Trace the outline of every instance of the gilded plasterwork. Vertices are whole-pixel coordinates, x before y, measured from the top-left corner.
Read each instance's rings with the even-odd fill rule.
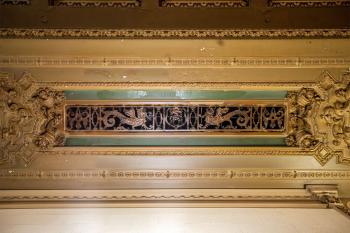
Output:
[[[280,190],[266,189],[250,191],[249,193],[244,189],[193,189],[139,189],[137,190],[56,190],[31,190],[17,191],[9,190],[4,191],[0,194],[0,204],[4,204],[1,202],[24,201],[102,201],[160,201],[164,200],[179,201],[198,201],[209,200],[213,201],[242,200],[266,200],[295,200],[310,201],[312,197],[310,193],[302,189],[296,190],[290,189]]]
[[[204,7],[208,7],[206,8],[215,7],[247,7],[249,2],[247,1],[249,0],[160,0],[160,6],[165,7],[197,7],[195,8]]]
[[[67,170],[62,169],[48,170],[42,169],[38,170],[32,169],[0,169],[0,179],[23,179],[48,180],[52,179],[59,180],[64,179],[62,180],[82,179],[87,180],[92,178],[96,179],[105,180],[151,180],[155,179],[160,180],[215,180],[219,181],[228,180],[310,180],[350,180],[350,170],[310,170],[276,169],[257,169],[239,168],[217,169],[212,168],[203,170],[194,169],[180,170],[120,170],[116,169],[74,170],[73,169]]]
[[[175,29],[164,30],[148,29],[150,30],[134,29],[41,29],[9,28],[0,28],[0,38],[64,38],[95,39],[131,39],[135,38],[144,39],[167,39],[171,38],[182,39],[259,39],[271,39],[284,38],[288,39],[299,38],[350,38],[350,30],[346,28],[340,29],[221,29],[193,29],[173,30]]]
[[[24,73],[22,77],[18,80],[12,79],[5,76],[0,78],[0,106],[1,110],[0,121],[1,136],[0,147],[0,162],[13,165],[20,160],[26,165],[30,163],[34,154],[38,150],[45,150],[53,146],[63,144],[64,138],[60,130],[61,124],[63,122],[62,113],[62,106],[64,98],[63,92],[56,91],[50,88],[40,88],[36,86],[32,78],[28,73]]]
[[[141,6],[141,1],[139,0],[49,0],[49,5],[56,6],[77,7],[136,7]]]
[[[350,6],[350,1],[348,0],[269,0],[268,2],[269,6],[274,7],[325,7],[344,6]]]
[[[335,68],[350,66],[350,57],[326,57],[322,56],[308,57],[233,57],[174,57],[168,58],[154,57],[150,58],[144,57],[133,58],[117,57],[97,57],[55,56],[0,56],[0,66],[3,67],[9,66],[14,67],[35,67],[50,68],[54,67],[67,68],[92,68],[96,67],[111,68],[156,68],[160,67],[177,68],[322,68],[326,66],[329,68]],[[248,85],[247,83],[243,83],[244,85]],[[218,84],[220,82],[214,82]]]
[[[319,84],[314,88],[303,88],[299,91],[295,92],[289,92],[290,117],[289,118],[289,135],[286,140],[287,145],[292,146],[298,146],[302,148],[313,150],[316,152],[316,159],[322,164],[327,163],[333,156],[337,157],[338,163],[350,163],[350,106],[350,96],[349,73],[345,74],[342,80],[338,82],[331,77],[328,73],[325,73]]]
[[[129,106],[124,104],[120,106],[108,106],[66,105],[66,117],[65,126],[68,131],[118,130],[123,131],[137,130],[150,131],[166,131],[173,130],[178,131],[205,130],[268,131],[289,131],[285,141],[289,147],[265,148],[245,148],[241,147],[227,148],[218,148],[214,147],[203,150],[196,148],[171,148],[167,150],[163,148],[137,149],[133,148],[99,149],[69,148],[52,150],[52,146],[60,145],[64,142],[63,127],[63,108],[64,96],[62,91],[56,91],[33,82],[29,74],[25,74],[22,78],[17,81],[4,77],[1,84],[2,109],[4,113],[1,118],[2,146],[2,162],[14,164],[17,159],[21,159],[26,165],[30,162],[34,153],[40,150],[46,154],[66,154],[123,155],[259,155],[312,155],[324,166],[331,158],[336,157],[339,163],[349,163],[349,139],[350,117],[349,110],[350,100],[348,74],[344,75],[343,80],[338,83],[326,72],[320,84],[302,88],[297,91],[290,91],[288,95],[288,123],[285,115],[287,108],[283,106],[242,106],[227,105],[219,106],[151,106]]]
[[[342,201],[339,196],[339,193],[336,185],[308,185],[306,186],[307,190],[311,193],[313,199],[314,199],[326,204],[328,208],[332,208],[336,209],[340,211],[348,216],[350,216],[350,210]]]

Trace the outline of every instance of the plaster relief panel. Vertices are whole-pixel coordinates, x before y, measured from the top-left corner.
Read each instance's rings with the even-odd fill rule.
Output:
[[[316,159],[322,164],[327,163],[333,156],[337,157],[338,162],[343,163],[350,163],[350,90],[349,73],[345,74],[342,80],[338,82],[331,76],[325,72],[323,78],[315,88],[303,88],[299,91],[295,92],[289,92],[290,110],[289,127],[290,131],[286,141],[288,146],[296,146],[315,151]]]
[[[38,88],[29,74],[25,73],[20,79],[16,80],[5,76],[0,78],[0,107],[1,111],[0,120],[1,139],[0,144],[0,163],[14,165],[18,162],[24,163],[26,167],[31,161],[35,153],[40,150],[45,150],[54,146],[62,145],[64,142],[64,137],[61,131],[63,119],[62,114],[64,96],[62,92],[49,88]]]

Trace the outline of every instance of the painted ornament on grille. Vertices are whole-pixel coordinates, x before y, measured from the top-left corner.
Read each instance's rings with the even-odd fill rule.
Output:
[[[70,105],[66,106],[66,130],[69,131],[163,131],[226,131],[230,132],[241,131],[255,132],[264,131],[278,131],[280,132],[285,130],[285,106],[281,105],[262,106],[254,105],[241,106],[229,105],[222,106],[216,105],[181,105],[177,106],[167,105],[151,105],[112,105],[102,106]]]

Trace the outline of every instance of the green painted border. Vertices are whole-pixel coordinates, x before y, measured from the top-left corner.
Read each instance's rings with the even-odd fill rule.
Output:
[[[221,90],[223,91],[197,90],[67,90],[63,92],[65,93],[66,100],[244,100],[254,99],[265,100],[281,100],[287,97],[287,91],[243,91],[239,90],[229,91]]]
[[[94,137],[88,136],[90,137],[68,137],[65,142],[65,146],[285,146],[285,139],[280,137],[213,137],[168,137],[158,137],[151,136],[143,137],[114,137],[98,136]]]

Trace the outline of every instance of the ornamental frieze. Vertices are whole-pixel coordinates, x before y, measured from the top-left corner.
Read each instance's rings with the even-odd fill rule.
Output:
[[[73,7],[116,7],[114,8],[123,7],[137,7],[141,6],[141,1],[139,0],[49,0],[49,5],[52,6]]]
[[[204,135],[212,135],[229,134],[237,136],[252,135],[259,137],[273,136],[280,138],[282,143],[278,148],[270,147],[258,148],[253,144],[249,147],[230,146],[222,147],[224,151],[219,151],[211,145],[207,145],[209,151],[202,152],[198,149],[179,151],[161,149],[157,151],[148,152],[144,149],[143,154],[157,155],[162,153],[188,155],[195,153],[235,155],[257,154],[272,155],[313,155],[321,165],[325,165],[329,160],[335,157],[338,163],[350,164],[350,94],[349,73],[345,74],[341,80],[336,80],[327,73],[324,73],[322,80],[317,84],[290,91],[285,99],[275,100],[256,100],[200,101],[179,101],[175,102],[163,101],[101,101],[75,100],[65,100],[64,92],[55,90],[40,83],[36,83],[28,73],[24,73],[19,79],[14,79],[7,76],[0,77],[0,128],[1,132],[0,151],[0,163],[12,166],[18,163],[28,166],[33,159],[34,155],[51,154],[82,154],[91,152],[88,146],[75,151],[64,145],[65,139],[71,134],[82,138],[91,135],[105,135],[122,134],[142,132],[145,138],[147,133],[160,134],[169,134],[176,132],[184,136],[194,133],[200,133]],[[107,153],[115,155],[123,155],[123,151]],[[126,150],[126,154],[130,155],[135,153],[131,150]],[[93,152],[97,155],[107,151],[98,152]]]
[[[232,105],[188,105],[184,104],[178,105],[107,105],[103,106],[97,105],[86,106],[82,105],[66,105],[66,121],[65,126],[67,131],[103,131],[126,132],[154,131],[159,132],[184,131],[182,132],[203,131],[234,132],[262,132],[267,131],[272,132],[276,131],[283,132],[285,128],[285,106],[281,105]]]
[[[204,8],[221,7],[231,7],[235,8],[242,7],[246,7],[250,4],[248,0],[160,0],[160,6],[163,7],[182,7],[188,8],[190,7],[197,8],[206,7]]]
[[[348,0],[269,0],[267,4],[271,7],[333,7],[346,6],[350,6],[350,1]]]
[[[63,92],[48,88],[40,88],[36,86],[32,78],[28,73],[24,73],[21,78],[17,80],[6,77],[0,77],[0,107],[1,111],[0,120],[0,129],[1,133],[0,148],[0,164],[9,164],[14,165],[19,162],[27,166],[33,158],[34,154],[38,151],[47,149],[53,146],[63,145],[64,137],[60,129],[62,128],[62,106],[64,99]]]
[[[29,5],[31,4],[31,0],[0,0],[0,5]]]

